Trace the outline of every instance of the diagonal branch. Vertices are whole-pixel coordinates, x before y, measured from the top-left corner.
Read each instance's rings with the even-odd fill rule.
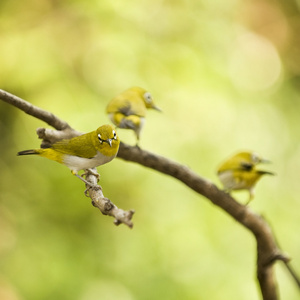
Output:
[[[236,201],[228,194],[220,190],[212,183],[201,177],[188,168],[168,159],[137,148],[122,144],[118,156],[125,160],[131,161],[156,170],[163,173],[171,176],[179,180],[195,191],[208,199],[214,204],[221,208],[237,221],[252,232],[256,239],[257,243],[257,277],[259,281],[263,299],[270,300],[278,300],[276,283],[273,274],[273,265],[276,260],[288,259],[281,252],[277,245],[271,230],[268,224],[263,218],[256,214],[247,206],[242,205]]]
[[[63,130],[70,129],[70,127],[68,123],[60,119],[51,113],[44,110],[16,96],[1,89],[0,90],[0,96],[1,100],[2,100],[12,105],[13,105],[26,113],[43,121],[58,130]]]
[[[274,275],[274,263],[278,260],[284,261],[287,267],[292,270],[290,264],[288,264],[289,258],[282,253],[276,241],[273,233],[268,223],[262,217],[251,210],[250,207],[242,205],[229,195],[218,189],[216,185],[200,176],[185,166],[166,158],[138,148],[121,143],[119,148],[118,157],[124,160],[134,162],[170,176],[180,181],[193,190],[208,199],[215,205],[221,208],[239,223],[249,230],[254,235],[257,245],[257,277],[259,282],[262,295],[264,300],[278,300],[277,284]],[[35,107],[35,109],[28,108],[31,104],[15,96],[0,90],[0,98],[9,103],[18,107],[28,113],[46,122],[59,131],[41,128],[37,130],[38,136],[43,140],[42,145],[51,143],[62,138],[69,138],[80,134],[68,125],[65,127],[60,125],[66,124],[55,116]],[[112,211],[116,209],[111,209],[113,215],[116,219],[115,223],[124,222],[122,218],[126,213],[130,221],[133,211],[117,213]],[[23,109],[23,105],[18,104],[22,101],[26,102],[27,110]],[[293,270],[293,277],[297,283],[300,281]],[[89,194],[95,203],[93,196],[94,190],[89,190]],[[99,207],[108,203],[102,194],[104,201]],[[94,176],[90,181],[97,180]]]

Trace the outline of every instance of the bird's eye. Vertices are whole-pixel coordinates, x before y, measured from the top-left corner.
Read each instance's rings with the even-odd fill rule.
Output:
[[[147,103],[151,103],[152,101],[152,97],[150,93],[148,92],[146,92],[143,96],[145,100]]]
[[[115,130],[113,130],[113,133],[114,137],[113,137],[116,141],[117,137]]]
[[[103,141],[100,134],[98,134],[98,138],[101,145],[103,142]]]

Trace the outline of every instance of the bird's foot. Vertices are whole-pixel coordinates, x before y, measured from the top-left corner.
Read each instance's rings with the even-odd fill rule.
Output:
[[[86,180],[81,176],[77,174],[73,174],[87,185],[91,187],[93,187],[98,186],[94,184],[89,182]]]
[[[84,177],[83,176],[87,177],[88,175],[92,175],[96,177],[97,178],[97,182],[99,182],[100,178],[100,173],[99,175],[96,168],[92,168],[94,169],[86,169],[85,172],[80,176]]]
[[[88,196],[89,196],[88,193],[90,189],[97,190],[101,189],[101,187],[99,185],[91,183],[92,182],[89,182],[86,180],[81,176],[77,174],[74,174],[75,176],[85,183],[87,188],[86,189],[84,192],[85,195]]]

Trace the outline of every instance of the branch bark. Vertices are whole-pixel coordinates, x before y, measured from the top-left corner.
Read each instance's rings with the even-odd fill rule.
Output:
[[[289,259],[280,249],[276,241],[273,233],[269,225],[264,218],[257,214],[248,206],[242,205],[228,194],[219,189],[211,182],[200,176],[185,166],[161,156],[152,153],[142,149],[121,143],[119,148],[118,157],[124,160],[134,162],[170,176],[178,180],[222,209],[239,223],[249,230],[255,237],[257,245],[257,278],[259,282],[261,292],[264,300],[278,300],[277,284],[274,275],[274,263],[279,260],[284,262],[290,270]],[[0,99],[12,104],[29,114],[44,121],[56,129],[54,130],[39,128],[37,131],[39,138],[43,139],[42,146],[50,144],[62,138],[68,138],[81,134],[73,129],[65,122],[60,120],[54,115],[44,111],[17,97],[0,89]],[[98,189],[89,189],[88,192],[93,202],[103,213],[115,217],[115,224],[125,223],[130,227],[132,226],[131,219],[133,211],[127,212],[120,210],[103,195],[101,187]],[[95,184],[96,177],[90,174],[86,177],[88,181]],[[300,282],[294,271],[293,276],[296,282]]]

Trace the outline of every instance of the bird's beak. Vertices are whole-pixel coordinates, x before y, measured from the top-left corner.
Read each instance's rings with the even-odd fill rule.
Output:
[[[160,112],[162,112],[162,110],[158,107],[155,105],[153,105],[152,108]]]
[[[108,140],[104,140],[104,142],[108,143],[111,148],[112,146],[112,139],[106,139]]]
[[[272,163],[270,160],[265,159],[261,159],[260,162],[261,163],[269,164]]]

